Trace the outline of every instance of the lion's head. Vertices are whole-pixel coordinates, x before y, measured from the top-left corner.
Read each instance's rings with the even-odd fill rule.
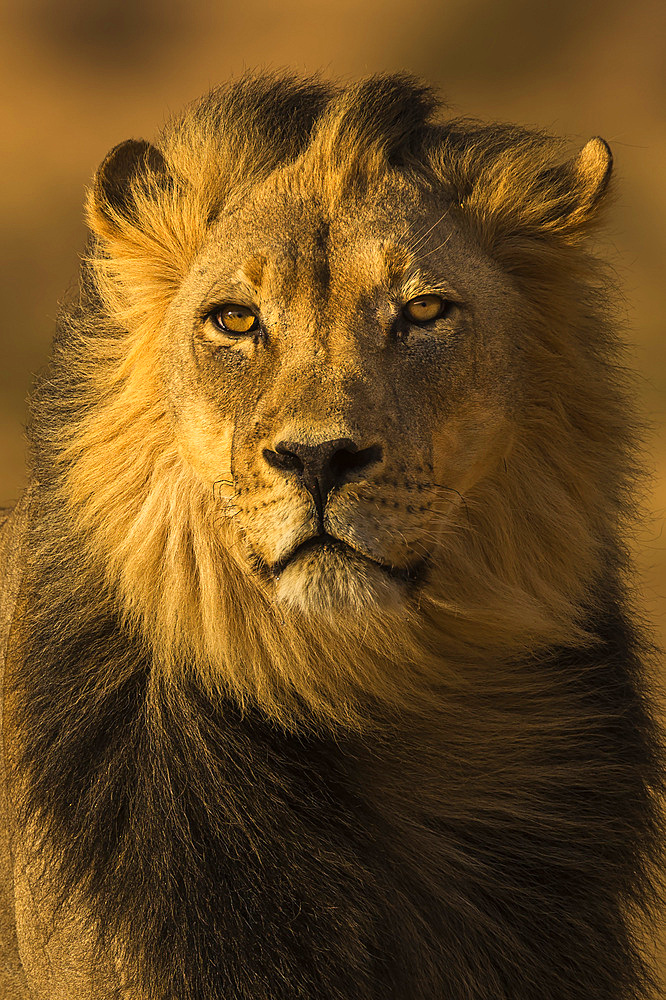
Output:
[[[378,170],[375,181],[358,185],[339,175],[324,179],[328,163],[316,138],[295,161],[275,170],[244,199],[222,211],[171,304],[167,319],[168,385],[179,452],[211,492],[217,486],[233,510],[231,546],[241,571],[262,588],[269,600],[298,609],[303,615],[354,619],[372,609],[404,606],[428,577],[430,557],[458,513],[461,500],[510,450],[517,367],[511,335],[512,291],[500,270],[457,228],[443,199],[420,180],[400,171]]]
[[[75,519],[89,559],[102,565],[110,591],[128,620],[149,639],[161,664],[185,659],[209,679],[287,719],[303,704],[326,718],[353,719],[360,698],[403,699],[441,680],[445,663],[512,657],[556,642],[581,641],[581,623],[609,554],[619,516],[628,424],[604,316],[603,287],[583,240],[607,186],[611,161],[606,143],[593,138],[574,159],[561,163],[553,139],[514,127],[436,120],[437,102],[428,90],[403,77],[378,78],[341,90],[311,81],[260,77],[217,89],[167,127],[157,145],[131,141],[111,151],[98,173],[87,205],[93,240],[80,306],[66,317],[57,350],[71,371],[68,415],[58,428],[59,495]]]

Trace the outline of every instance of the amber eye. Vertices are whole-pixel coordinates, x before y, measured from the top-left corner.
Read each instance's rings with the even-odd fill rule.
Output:
[[[219,329],[225,332],[238,335],[247,334],[257,330],[259,326],[257,316],[248,308],[241,305],[228,303],[211,313],[210,317],[214,325]]]
[[[408,301],[403,308],[403,313],[408,320],[414,323],[426,323],[432,321],[441,316],[445,310],[447,303],[439,295],[431,294],[420,296]]]

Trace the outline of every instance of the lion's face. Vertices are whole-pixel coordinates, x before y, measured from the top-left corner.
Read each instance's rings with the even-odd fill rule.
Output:
[[[222,497],[235,529],[235,554],[241,565],[273,598],[309,613],[338,614],[372,605],[401,607],[428,578],[429,565],[466,493],[507,455],[512,437],[512,408],[516,393],[516,364],[511,342],[511,290],[507,278],[456,228],[444,201],[395,176],[368,195],[332,204],[319,197],[296,166],[278,172],[219,222],[172,304],[164,332],[169,344],[167,375],[180,452],[208,487]]]
[[[291,80],[251,79],[213,91],[166,128],[158,147],[133,139],[112,150],[97,172],[87,205],[93,240],[82,291],[57,345],[75,382],[64,391],[67,417],[56,435],[59,491],[83,557],[101,573],[120,613],[153,649],[159,675],[177,678],[188,663],[202,680],[290,725],[306,711],[337,725],[365,725],[374,704],[414,705],[429,697],[453,663],[495,663],[586,637],[580,626],[605,565],[606,528],[621,516],[627,438],[624,398],[616,383],[599,271],[585,246],[610,178],[611,154],[602,139],[591,139],[576,156],[561,163],[559,146],[545,136],[514,127],[434,120],[434,95],[402,77],[379,77],[342,89]]]

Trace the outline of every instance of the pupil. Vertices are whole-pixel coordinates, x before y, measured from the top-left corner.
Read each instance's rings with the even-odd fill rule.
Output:
[[[253,313],[244,307],[240,306],[227,306],[218,314],[221,325],[231,331],[236,333],[247,332],[253,328],[256,319]]]

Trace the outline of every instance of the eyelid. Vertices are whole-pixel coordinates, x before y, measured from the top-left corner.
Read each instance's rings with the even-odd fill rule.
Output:
[[[256,306],[228,298],[208,305],[202,306],[199,311],[201,318],[205,320],[227,308],[231,308],[235,307],[247,310],[258,318],[260,313]]]
[[[401,307],[411,301],[432,296],[436,296],[454,305],[461,306],[464,304],[461,296],[451,288],[440,286],[434,286],[427,287],[420,287],[404,289],[398,297]]]
[[[210,294],[198,308],[197,313],[202,322],[214,313],[229,305],[241,306],[248,309],[258,316],[259,312],[259,305],[249,290],[243,287],[228,287]]]

